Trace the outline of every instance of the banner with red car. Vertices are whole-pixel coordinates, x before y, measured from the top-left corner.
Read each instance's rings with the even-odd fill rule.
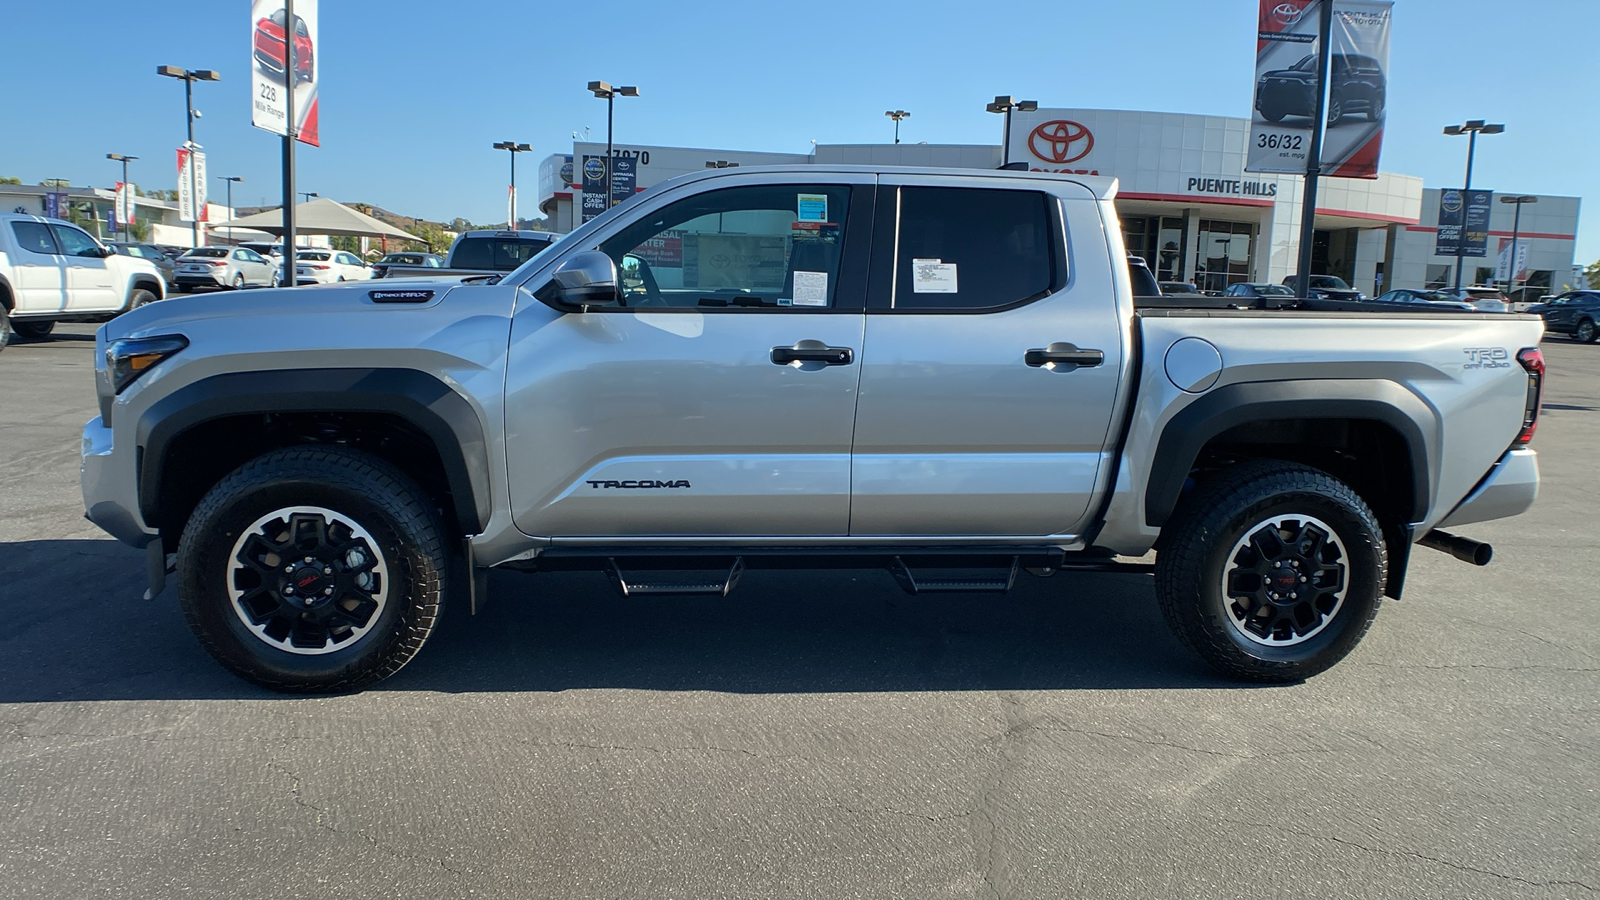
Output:
[[[293,131],[298,141],[319,147],[317,77],[320,46],[317,0],[295,0],[291,19],[284,0],[251,0],[252,48],[252,125],[280,135],[290,135],[289,108],[292,91]],[[293,72],[289,72],[291,55]]]
[[[1252,125],[1245,171],[1302,174],[1306,171],[1320,81],[1317,70],[1318,34],[1324,0],[1260,0]],[[1325,129],[1321,159],[1321,175],[1376,179],[1385,119],[1392,4],[1389,0],[1334,0]]]

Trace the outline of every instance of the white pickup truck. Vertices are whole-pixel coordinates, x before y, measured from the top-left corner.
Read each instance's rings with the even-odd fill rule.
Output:
[[[149,260],[116,253],[70,222],[24,214],[0,214],[0,349],[8,343],[12,333],[36,339],[48,336],[58,321],[100,322],[165,296],[165,284],[159,269]]]
[[[91,520],[145,551],[153,596],[173,559],[189,624],[223,664],[248,679],[288,692],[359,689],[396,671],[422,646],[444,604],[479,602],[486,568],[601,570],[630,598],[728,593],[746,568],[886,567],[906,591],[1005,591],[1018,577],[1078,570],[1154,573],[1155,596],[1177,636],[1223,673],[1263,682],[1307,678],[1336,663],[1360,641],[1385,595],[1398,598],[1414,544],[1486,564],[1488,546],[1441,530],[1522,513],[1538,492],[1534,435],[1543,380],[1542,323],[1532,316],[1459,311],[1175,309],[1137,309],[1110,179],[963,170],[798,166],[715,170],[666,181],[599,216],[491,284],[412,280],[248,293],[227,304],[180,298],[122,317],[100,329],[96,353],[100,415],[83,430],[82,491]],[[1448,597],[1422,597],[1447,616]],[[1156,565],[1129,562],[1155,548]]]

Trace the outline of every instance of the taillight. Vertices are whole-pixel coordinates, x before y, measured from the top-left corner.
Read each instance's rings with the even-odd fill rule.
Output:
[[[1517,359],[1528,374],[1528,382],[1523,426],[1513,445],[1514,449],[1528,446],[1535,434],[1542,405],[1542,386],[1546,371],[1546,366],[1542,351],[1538,348],[1525,348],[1517,353]]]

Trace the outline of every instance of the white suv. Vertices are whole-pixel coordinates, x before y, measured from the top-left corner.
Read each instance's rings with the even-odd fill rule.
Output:
[[[0,347],[4,347],[13,332],[24,337],[39,339],[49,335],[58,321],[98,322],[165,296],[165,282],[158,268],[147,259],[117,254],[88,233],[66,221],[25,214],[0,214]]]
[[[353,254],[345,251],[314,249],[301,249],[296,253],[296,282],[300,285],[365,280],[372,278],[370,268]]]

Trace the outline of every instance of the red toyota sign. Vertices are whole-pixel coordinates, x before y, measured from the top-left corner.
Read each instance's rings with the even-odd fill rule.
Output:
[[[1066,164],[1082,159],[1090,153],[1094,145],[1093,133],[1085,126],[1072,120],[1057,119],[1042,123],[1034,128],[1028,136],[1028,147],[1035,157],[1045,162],[1056,164]]]

